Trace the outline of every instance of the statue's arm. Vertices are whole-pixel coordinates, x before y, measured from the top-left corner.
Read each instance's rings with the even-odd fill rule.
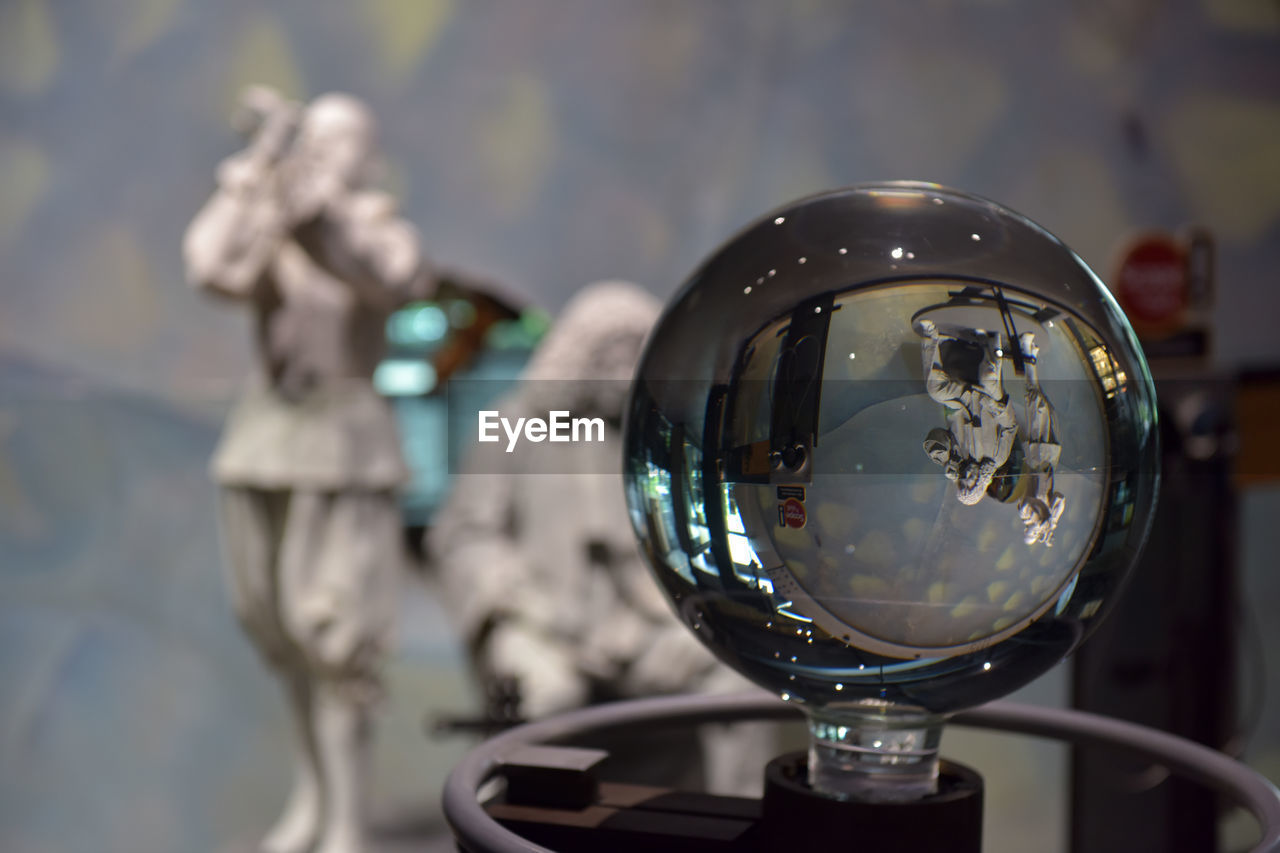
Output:
[[[183,257],[188,281],[193,285],[219,296],[234,299],[252,299],[264,285],[272,261],[286,235],[284,215],[272,189],[273,176],[264,174],[252,157],[243,154],[227,159],[219,169],[219,187],[189,225],[183,240]]]
[[[243,107],[258,117],[258,125],[248,146],[219,165],[216,191],[191,222],[183,239],[183,256],[188,280],[194,285],[226,298],[240,299],[253,298],[267,281],[269,268],[288,231],[288,217],[282,202],[279,167],[289,150],[299,121],[301,107],[259,86],[245,92]]]
[[[998,466],[1003,464],[1009,458],[1017,433],[1017,423],[1013,408],[1006,401],[994,404],[996,411],[997,435],[997,446],[993,458]]]
[[[315,262],[336,279],[346,283],[365,304],[390,312],[411,301],[428,297],[434,290],[435,276],[420,250],[417,230],[397,214],[389,197],[380,194],[363,193],[332,201],[318,216],[294,228],[293,237]]]
[[[925,320],[922,327],[926,334],[922,343],[922,358],[927,393],[934,401],[948,405],[952,408],[958,408],[962,405],[959,401],[964,393],[970,386],[953,378],[943,367],[940,361],[940,338],[933,323]]]

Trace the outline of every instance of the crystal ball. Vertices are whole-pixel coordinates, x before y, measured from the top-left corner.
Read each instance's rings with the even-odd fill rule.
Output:
[[[626,429],[624,473],[632,522],[652,570],[679,616],[719,658],[782,698],[819,708],[865,705],[945,714],[1002,696],[1044,672],[1076,647],[1113,601],[1141,547],[1152,515],[1158,468],[1155,390],[1137,340],[1108,290],[1077,255],[1036,223],[991,201],[931,184],[891,183],[842,189],[797,201],[754,222],[712,255],[673,296],[647,344],[632,389]]]

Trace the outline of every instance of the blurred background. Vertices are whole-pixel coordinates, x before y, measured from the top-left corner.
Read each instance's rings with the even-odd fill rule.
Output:
[[[179,251],[183,229],[212,190],[216,163],[242,145],[228,120],[241,87],[262,82],[300,99],[339,89],[366,99],[381,121],[385,178],[434,262],[499,281],[527,316],[502,327],[494,376],[509,375],[567,296],[593,279],[628,278],[667,298],[701,259],[746,222],[794,197],[847,183],[898,178],[937,181],[994,198],[1047,226],[1107,279],[1126,240],[1138,231],[1202,229],[1216,246],[1207,353],[1169,369],[1224,394],[1212,430],[1224,485],[1223,545],[1191,570],[1232,579],[1220,622],[1227,640],[1194,659],[1196,669],[1231,674],[1207,700],[1229,710],[1226,735],[1252,765],[1280,781],[1280,625],[1246,616],[1280,602],[1280,479],[1276,460],[1280,222],[1280,4],[1258,0],[967,0],[891,4],[838,1],[373,0],[357,3],[0,0],[0,851],[236,851],[261,834],[278,811],[289,783],[284,705],[236,625],[226,600],[207,462],[231,399],[251,363],[244,315],[200,298],[184,284]],[[424,569],[407,588],[378,753],[377,816],[383,826],[428,833],[438,825],[438,785],[467,740],[431,741],[421,731],[424,714],[474,709],[457,644]],[[988,778],[988,850],[1068,850],[1069,756],[1057,745],[951,731],[943,752],[977,765]],[[1061,666],[1019,697],[1056,705],[1070,702],[1072,675]],[[444,460],[427,426],[405,430],[410,460]],[[407,511],[407,526],[428,524],[434,480]],[[1228,817],[1221,830],[1226,849],[1249,841],[1249,828]],[[427,401],[432,388],[396,386],[393,372],[388,392]],[[401,418],[429,417],[401,399]]]

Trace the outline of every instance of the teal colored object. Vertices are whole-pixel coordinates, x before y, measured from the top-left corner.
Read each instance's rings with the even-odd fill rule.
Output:
[[[391,400],[401,435],[402,450],[411,478],[400,494],[406,526],[423,528],[448,493],[453,475],[460,467],[465,445],[461,437],[474,427],[477,412],[511,389],[550,323],[544,313],[536,309],[526,309],[515,319],[498,321],[486,331],[484,345],[465,367],[440,384],[431,360],[454,330],[466,328],[474,321],[475,309],[463,299],[415,302],[392,315],[387,323],[388,354],[375,373],[374,382],[379,392]]]

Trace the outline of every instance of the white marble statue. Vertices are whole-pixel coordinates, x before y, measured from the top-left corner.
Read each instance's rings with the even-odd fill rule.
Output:
[[[243,100],[254,131],[248,147],[220,164],[216,192],[190,224],[183,247],[188,278],[196,287],[246,307],[254,324],[258,368],[231,415],[212,463],[212,473],[221,488],[221,522],[233,604],[244,629],[285,688],[296,734],[296,781],[283,814],[260,846],[270,853],[356,853],[362,849],[370,705],[379,695],[381,666],[387,650],[403,547],[396,488],[407,478],[392,413],[372,387],[371,376],[384,351],[384,321],[407,300],[424,297],[431,283],[412,227],[399,217],[392,198],[365,185],[373,153],[375,122],[363,103],[343,94],[323,95],[305,106],[288,102],[266,89],[252,89]]]
[[[477,677],[483,686],[501,680],[515,684],[523,717],[537,718],[600,701],[683,692],[741,690],[749,685],[712,656],[675,617],[644,562],[628,519],[622,482],[621,420],[642,344],[656,320],[660,305],[640,287],[620,282],[604,282],[586,287],[571,299],[531,359],[514,393],[494,405],[513,424],[517,418],[545,418],[555,410],[605,420],[604,441],[572,443],[522,443],[510,454],[496,444],[493,454],[474,454],[461,471],[429,534],[428,551],[439,568],[445,602],[470,650]],[[702,753],[701,782],[722,793],[756,793],[775,740],[771,728],[759,723],[707,730],[691,755],[658,755],[671,748],[649,749],[649,758],[687,766]]]

